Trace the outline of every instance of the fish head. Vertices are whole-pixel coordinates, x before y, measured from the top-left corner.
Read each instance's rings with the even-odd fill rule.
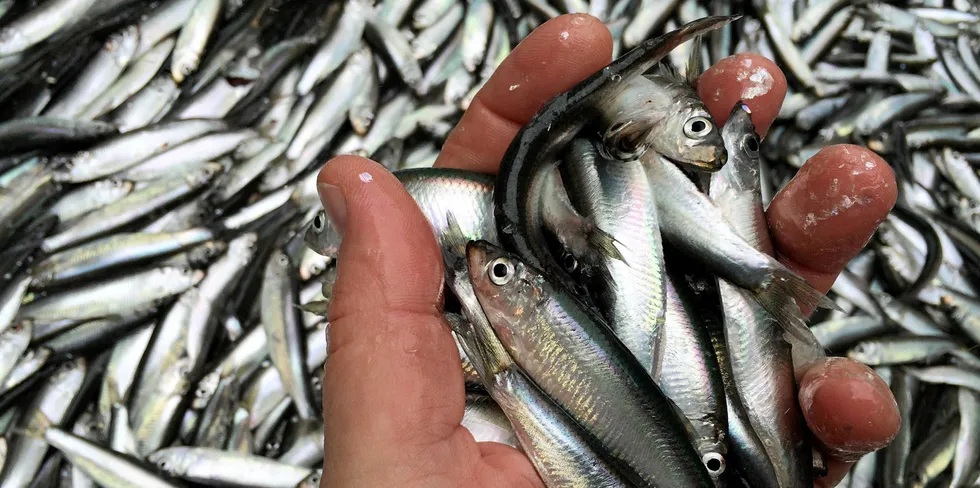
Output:
[[[206,184],[223,172],[225,168],[221,163],[213,162],[208,162],[198,169],[187,174],[186,179],[189,185],[196,186]]]
[[[524,263],[516,256],[485,241],[472,241],[467,246],[467,257],[470,277],[474,291],[488,319],[498,333],[499,338],[505,345],[512,344],[512,335],[508,331],[519,326],[526,320],[531,320],[544,296],[544,278],[540,273]]]
[[[296,488],[318,488],[320,485],[320,481],[322,474],[322,470],[317,470],[312,473],[306,478],[298,484]]]
[[[276,270],[279,272],[289,272],[291,268],[291,261],[288,255],[284,252],[276,249],[270,258],[269,270]]]
[[[925,488],[933,478],[922,472],[916,471],[911,472],[907,473],[907,487],[912,488]]]
[[[300,261],[299,270],[300,277],[303,281],[307,281],[314,277],[318,276],[323,273],[331,262],[331,258],[322,256],[315,252],[304,253]]]
[[[672,162],[688,170],[713,172],[721,169],[727,161],[727,153],[722,135],[711,116],[700,100],[695,98],[679,102],[679,109],[667,115],[662,122],[659,130],[652,133],[648,140],[649,149],[656,152]]]
[[[169,275],[174,277],[175,279],[167,282],[172,285],[174,290],[181,290],[196,285],[202,281],[205,275],[204,271],[182,266],[178,268],[165,268],[164,275]]]
[[[726,166],[716,174],[712,184],[712,188],[717,180],[724,180],[723,185],[742,192],[759,192],[760,182],[760,156],[761,142],[751,118],[751,113],[747,105],[739,102],[732,111],[722,130],[722,136],[725,143],[728,159]]]
[[[97,181],[95,185],[102,192],[107,193],[107,198],[113,198],[117,196],[125,195],[129,193],[134,189],[135,185],[133,181],[129,180],[117,179],[114,178],[110,179]]]
[[[244,234],[231,241],[227,246],[229,254],[237,256],[247,262],[256,251],[258,239],[258,235],[254,232]]]
[[[719,170],[727,160],[727,154],[722,136],[711,115],[693,87],[672,72],[665,72],[658,75],[637,77],[631,80],[624,89],[605,101],[606,106],[600,109],[600,114],[609,128],[604,132],[602,150],[604,156],[623,160],[636,159],[647,151],[654,151],[686,169],[711,172]]]
[[[327,217],[325,211],[319,211],[310,222],[304,235],[304,239],[307,245],[311,249],[319,255],[335,259],[342,241],[342,236]]]
[[[152,453],[147,456],[147,461],[154,465],[163,472],[174,477],[180,477],[187,473],[189,469],[195,461],[195,457],[191,451],[185,447],[173,447],[160,450]]]
[[[192,408],[200,410],[204,409],[216,392],[221,378],[221,371],[215,370],[203,377],[197,384],[192,402]]]
[[[195,247],[188,251],[188,261],[192,267],[202,267],[211,262],[219,256],[224,253],[228,246],[224,241],[209,241]]]
[[[863,342],[856,345],[847,353],[848,357],[864,364],[874,365],[880,362],[882,353],[880,345],[874,342]]]
[[[760,156],[760,139],[751,118],[751,111],[746,104],[739,102],[733,109],[722,130],[722,134],[729,160],[733,161],[737,158],[750,161],[757,161]]]

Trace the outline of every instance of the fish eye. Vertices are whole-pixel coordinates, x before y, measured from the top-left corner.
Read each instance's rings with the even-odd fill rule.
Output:
[[[724,457],[720,454],[715,452],[710,452],[703,455],[702,462],[709,471],[709,473],[716,476],[719,475],[725,471],[726,465]]]
[[[754,135],[749,135],[744,138],[742,143],[742,147],[748,156],[755,158],[759,155],[760,145],[759,138]]]
[[[492,282],[497,285],[504,285],[510,282],[515,273],[514,265],[508,258],[500,257],[491,262],[489,276]]]
[[[318,233],[322,232],[324,228],[324,220],[322,214],[318,213],[315,217],[313,221],[313,229]]]
[[[690,138],[702,138],[711,132],[713,125],[709,119],[703,116],[698,116],[690,118],[685,124],[684,129],[685,135]]]
[[[562,257],[562,265],[569,273],[573,273],[578,270],[579,264],[575,257],[569,253],[564,253]]]

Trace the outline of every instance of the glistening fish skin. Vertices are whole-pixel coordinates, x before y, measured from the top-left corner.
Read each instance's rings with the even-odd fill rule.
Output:
[[[44,440],[63,454],[76,469],[80,469],[98,484],[107,488],[121,488],[127,486],[138,486],[150,488],[177,488],[181,485],[158,476],[153,472],[134,460],[125,456],[107,449],[94,442],[82,438],[54,427],[50,427],[44,433]]]
[[[685,416],[692,432],[692,440],[701,456],[701,460],[718,487],[723,486],[729,451],[729,413],[734,409],[729,407],[720,363],[716,356],[704,310],[703,298],[694,293],[688,279],[675,269],[666,271],[666,309],[664,326],[658,338],[653,375],[654,381]]]
[[[496,337],[492,326],[483,311],[467,271],[467,261],[464,255],[449,251],[444,253],[447,281],[459,300],[464,314],[468,319],[453,315],[445,316],[451,327],[460,339],[460,346],[473,358],[473,365],[484,385],[510,421],[520,443],[548,487],[632,486],[593,447],[593,438],[576,423],[523,372]],[[453,238],[463,238],[457,233]]]
[[[104,177],[132,166],[149,157],[160,153],[168,148],[209,132],[221,130],[227,127],[223,121],[209,120],[189,120],[166,123],[122,135],[85,151],[80,152],[68,159],[69,166],[62,172],[58,173],[58,179],[74,183],[88,181]]]
[[[83,357],[62,365],[49,377],[45,379],[43,384],[33,396],[31,402],[24,407],[24,412],[16,425],[19,434],[11,440],[0,478],[0,487],[9,488],[28,486],[43,462],[48,445],[40,436],[48,425],[62,422],[70,404],[81,388],[87,364]]]
[[[664,238],[686,254],[700,256],[712,272],[753,294],[756,300],[786,330],[802,341],[816,344],[805,325],[800,306],[833,306],[829,300],[800,277],[773,258],[747,242],[714,203],[705,195],[698,192],[694,183],[676,166],[665,159],[659,157],[651,161],[646,161],[648,176],[654,189]]]
[[[213,238],[213,233],[207,229],[198,228],[174,233],[151,233],[117,234],[58,253],[37,264],[32,270],[33,275],[32,286],[36,288],[64,283],[117,266],[179,251],[205,242]]]
[[[450,241],[446,240],[450,229],[450,218],[454,219],[466,240],[484,240],[494,243],[498,242],[497,233],[492,215],[493,177],[482,173],[446,168],[420,168],[399,171],[395,174],[415,200],[422,212],[427,218],[438,241],[445,247]],[[456,249],[462,255],[464,249]]]
[[[650,187],[641,164],[637,161],[623,162],[608,161],[602,158],[591,142],[576,139],[571,145],[564,163],[561,167],[562,177],[574,206],[597,227],[612,236],[623,258],[603,257],[600,266],[605,267],[608,280],[598,279],[592,292],[598,296],[597,305],[617,335],[646,369],[652,372],[657,354],[658,334],[662,334],[665,312],[665,275],[662,244],[656,207]]]
[[[453,326],[464,339],[464,347],[472,352],[476,366],[483,377],[491,395],[510,420],[524,450],[528,455],[547,487],[599,487],[608,488],[633,486],[619,475],[614,466],[605,461],[592,449],[590,437],[529,379],[513,362],[499,343],[494,347],[488,347],[480,333],[473,332],[472,325],[463,322]],[[494,354],[502,354],[506,357],[498,357]]]
[[[156,181],[112,203],[90,213],[73,222],[72,226],[55,235],[48,238],[43,242],[42,247],[46,252],[54,252],[83,242],[131,223],[162,207],[166,206],[191,194],[210,182],[221,169],[219,163],[209,163],[186,174]]]
[[[154,452],[147,457],[148,461],[170,475],[192,482],[218,486],[247,486],[257,488],[294,488],[312,473],[310,469],[293,466],[263,457],[205,448],[189,447],[171,447]]]
[[[137,308],[157,305],[161,302],[188,289],[203,279],[203,272],[176,268],[162,267],[91,283],[63,293],[49,295],[25,305],[20,310],[20,317],[33,320],[37,324],[71,320],[84,321],[103,317],[120,315]]]
[[[313,393],[308,382],[305,364],[305,342],[302,325],[298,317],[295,305],[295,296],[294,281],[289,275],[293,268],[289,258],[285,253],[278,251],[272,253],[266,265],[261,296],[261,314],[263,327],[265,328],[271,360],[282,377],[285,388],[292,398],[301,418],[306,419],[318,418],[321,414],[314,409]]]
[[[173,55],[171,74],[173,78],[178,84],[197,69],[201,61],[204,50],[222,8],[222,0],[199,0],[192,11],[188,20],[181,30]]]
[[[591,434],[595,436],[613,459],[624,466],[625,478],[642,485],[658,485],[708,487],[712,483],[686,433],[682,422],[644,369],[598,317],[594,316],[573,297],[555,288],[537,271],[518,260],[514,255],[502,251],[485,242],[476,242],[466,247],[474,288],[487,317],[516,363],[551,397]],[[553,350],[554,356],[544,358],[532,352],[546,349]],[[629,422],[630,428],[623,431],[624,422]]]
[[[791,350],[774,318],[748,292],[719,279],[719,291],[724,312],[725,339],[734,382],[753,429],[762,441],[775,472],[779,487],[812,485],[810,446],[806,442],[805,425],[798,405]],[[759,175],[759,141],[746,106],[737,105],[723,129],[729,156],[729,164],[713,177],[710,186],[710,196],[733,230],[758,252],[771,252],[772,246],[762,206]]]
[[[21,52],[43,41],[67,24],[72,22],[97,2],[97,0],[58,0],[42,4],[37,8],[15,19],[0,29],[0,57],[13,55]]]
[[[511,143],[501,162],[494,194],[494,215],[501,243],[505,248],[514,250],[519,257],[533,267],[541,269],[570,289],[575,289],[568,276],[549,254],[541,230],[541,217],[538,207],[543,173],[552,170],[557,152],[569,142],[586,124],[599,105],[623,92],[627,82],[647,71],[677,46],[690,39],[709,32],[728,23],[732,18],[706,18],[686,25],[680,29],[644,43],[577,85],[549,101],[527,125],[519,131]],[[625,149],[636,150],[636,145]]]

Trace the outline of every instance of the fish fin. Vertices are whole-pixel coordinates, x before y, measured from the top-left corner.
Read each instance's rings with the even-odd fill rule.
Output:
[[[815,289],[801,277],[781,265],[777,265],[773,271],[773,277],[770,283],[761,289],[755,291],[756,300],[763,306],[784,329],[788,333],[805,344],[819,346],[819,344],[808,327],[801,308],[830,308],[839,309],[833,301]]]
[[[466,248],[470,240],[465,236],[459,223],[452,211],[448,211],[446,216],[447,224],[447,229],[442,237],[442,253],[447,274],[450,280],[455,273],[465,269],[466,255]]]
[[[318,300],[295,306],[299,309],[304,312],[310,313],[321,316],[326,317],[330,304],[330,300]]]
[[[479,326],[470,322],[464,317],[454,314],[444,314],[452,329],[456,333],[459,344],[486,387],[490,390],[497,375],[513,365],[513,361],[496,336],[488,327],[478,331]]]
[[[621,261],[625,263],[627,262],[615,244],[619,243],[615,237],[596,226],[592,226],[592,228],[588,233],[587,237],[590,245],[601,254],[607,257]]]
[[[702,61],[703,60],[702,53],[703,36],[698,36],[693,39],[690,56],[688,63],[685,69],[685,77],[688,84],[692,86],[696,86],[698,78],[704,69]]]

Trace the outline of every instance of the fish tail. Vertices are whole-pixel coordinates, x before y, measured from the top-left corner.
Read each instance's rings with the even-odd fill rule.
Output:
[[[819,345],[806,323],[806,319],[800,308],[837,308],[836,304],[813,287],[801,277],[785,267],[778,265],[773,269],[772,278],[768,284],[755,291],[756,299],[790,335],[809,345]]]
[[[587,233],[587,239],[592,248],[596,250],[604,256],[621,261],[625,263],[625,259],[615,244],[619,242],[611,235],[596,226],[592,226],[591,230]]]

